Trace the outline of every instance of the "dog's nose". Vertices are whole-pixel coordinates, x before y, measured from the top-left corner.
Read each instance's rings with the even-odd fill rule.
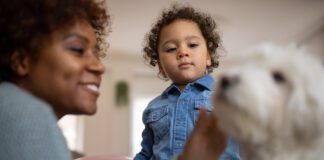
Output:
[[[222,76],[220,80],[220,86],[222,90],[225,90],[231,86],[232,86],[237,83],[239,82],[239,77],[237,76]]]

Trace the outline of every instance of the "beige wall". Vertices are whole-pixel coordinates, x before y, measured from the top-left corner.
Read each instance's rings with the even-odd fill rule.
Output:
[[[322,58],[323,62],[324,60],[324,23],[322,22],[323,23],[321,27],[320,27],[316,30],[308,37],[303,40],[301,45],[305,45],[311,52],[317,55]]]
[[[99,107],[96,115],[87,117],[84,120],[84,151],[86,155],[130,155],[131,149],[131,114],[132,100],[141,94],[152,93],[158,94],[167,84],[167,83],[157,78],[155,71],[144,63],[144,61],[140,55],[135,56],[125,55],[122,53],[114,52],[108,54],[104,61],[107,68],[106,72],[104,75],[101,87],[101,94],[98,103]],[[130,97],[131,102],[128,106],[116,107],[114,101],[114,85],[120,80],[126,81],[129,85]]]

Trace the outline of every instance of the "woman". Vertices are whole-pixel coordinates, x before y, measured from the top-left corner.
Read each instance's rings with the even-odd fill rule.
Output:
[[[95,114],[97,106],[96,102],[99,95],[99,89],[101,77],[105,70],[100,60],[106,46],[104,38],[108,33],[110,20],[103,2],[97,2],[93,0],[0,0],[0,30],[1,34],[0,41],[0,123],[1,130],[0,135],[0,159],[14,159],[49,160],[72,159],[64,139],[56,124],[56,120],[67,114]]]
[[[0,134],[0,159],[21,160],[66,160],[71,159],[65,140],[56,123],[58,119],[67,114],[95,114],[97,106],[96,101],[99,95],[98,89],[105,69],[100,60],[107,46],[104,38],[109,32],[110,18],[106,11],[104,3],[93,0],[0,0],[0,7]],[[194,131],[193,135],[185,149],[184,154],[180,157],[187,160],[196,158],[207,159],[211,157],[215,159],[219,154],[211,143],[210,138],[219,137],[209,133],[215,125],[206,125],[213,123],[206,116],[197,122],[198,126]],[[220,153],[224,149],[223,145],[218,145]]]

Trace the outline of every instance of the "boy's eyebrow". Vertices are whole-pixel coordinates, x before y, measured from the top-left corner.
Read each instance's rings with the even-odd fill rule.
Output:
[[[171,43],[175,41],[176,40],[168,40],[164,42],[163,42],[161,46],[167,45],[166,44],[171,42]]]
[[[191,35],[186,37],[185,36],[185,40],[192,39],[201,39],[201,37],[193,35]],[[168,40],[162,43],[162,46],[168,43],[176,41],[177,40],[172,39],[170,40]]]
[[[78,37],[76,38],[80,39],[86,43],[89,43],[89,39],[88,38],[77,33],[71,33],[63,37],[63,40],[67,39],[71,37]]]
[[[191,39],[202,39],[200,37],[193,35],[192,36],[188,36],[185,38],[186,40]]]

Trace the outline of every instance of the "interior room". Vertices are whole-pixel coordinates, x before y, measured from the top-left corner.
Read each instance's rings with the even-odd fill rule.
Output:
[[[143,129],[142,116],[143,111],[149,101],[160,94],[171,83],[157,78],[157,69],[151,67],[144,62],[142,48],[145,35],[161,11],[174,3],[186,3],[210,14],[216,21],[223,45],[221,50],[220,65],[219,70],[226,66],[226,58],[238,54],[245,49],[263,42],[269,41],[281,44],[294,43],[299,46],[307,48],[310,52],[324,60],[324,0],[243,0],[165,0],[161,1],[155,0],[138,0],[134,1],[118,0],[107,0],[107,5],[112,21],[112,31],[107,38],[110,44],[107,55],[103,60],[106,69],[100,89],[101,93],[98,103],[97,113],[93,116],[67,116],[61,119],[59,124],[68,142],[70,149],[85,155],[115,155],[134,156],[140,149],[141,133]]]

